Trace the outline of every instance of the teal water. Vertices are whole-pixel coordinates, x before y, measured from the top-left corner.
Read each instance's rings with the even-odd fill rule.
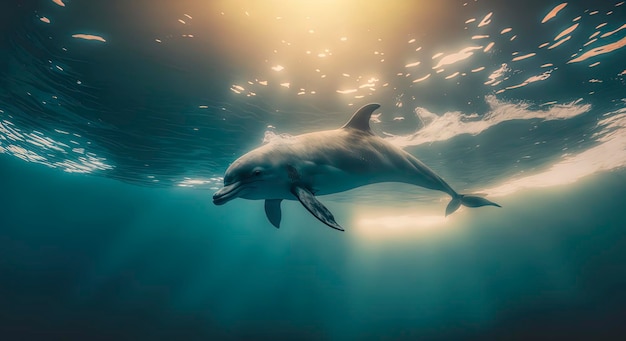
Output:
[[[623,332],[626,274],[626,216],[622,199],[626,193],[626,130],[624,86],[625,5],[618,2],[569,2],[551,20],[541,22],[557,4],[538,1],[510,4],[489,1],[361,5],[296,5],[185,1],[158,6],[145,2],[16,1],[2,10],[0,50],[0,253],[0,340],[58,340],[369,339],[411,340],[520,339],[619,339]],[[443,215],[448,199],[440,193],[394,184],[380,184],[320,198],[347,230],[342,233],[325,227],[296,202],[284,203],[282,228],[274,229],[265,217],[261,202],[238,199],[217,208],[210,197],[221,184],[224,171],[236,157],[269,139],[342,126],[356,107],[371,102],[383,104],[371,123],[375,132],[420,158],[459,191],[485,193],[504,208],[463,209],[446,219]]]
[[[126,185],[110,180],[68,174],[3,158],[3,194],[8,200],[3,203],[2,264],[2,332],[6,339],[331,339],[550,339],[573,336],[588,339],[617,339],[623,328],[626,240],[623,229],[626,218],[620,198],[626,192],[625,172],[610,173],[584,180],[574,187],[525,192],[501,202],[506,209],[468,218],[466,222],[431,235],[404,239],[369,239],[352,232],[339,233],[323,226],[294,203],[286,206],[284,222],[300,222],[277,231],[265,222],[262,212],[238,201],[216,210],[202,193],[174,189],[152,189]],[[350,207],[333,207],[339,218],[348,219]]]

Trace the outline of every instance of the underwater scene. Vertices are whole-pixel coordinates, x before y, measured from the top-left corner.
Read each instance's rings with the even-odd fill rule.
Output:
[[[626,7],[625,1],[365,0],[176,0],[6,0],[0,9],[0,340],[625,340],[626,336]]]

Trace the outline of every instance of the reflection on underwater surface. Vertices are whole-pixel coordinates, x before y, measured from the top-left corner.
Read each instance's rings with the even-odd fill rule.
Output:
[[[431,167],[478,190],[512,182],[519,183],[531,173],[583,157],[585,151],[603,142],[599,137],[611,134],[610,140],[624,141],[623,125],[608,123],[623,116],[623,65],[617,63],[623,42],[623,4],[559,4],[550,10],[543,4],[530,4],[524,18],[512,18],[515,8],[486,3],[394,4],[364,6],[357,2],[308,4],[276,4],[268,6],[250,3],[215,2],[208,6],[191,1],[145,11],[145,19],[118,23],[118,28],[104,19],[119,12],[115,8],[94,4],[103,17],[89,25],[90,12],[83,12],[83,4],[38,3],[24,15],[38,20],[16,23],[18,29],[4,35],[9,45],[2,81],[7,90],[0,99],[0,152],[74,172],[86,172],[145,185],[216,188],[226,166],[243,151],[261,143],[263,135],[270,133],[300,133],[334,127],[351,115],[350,107],[373,101],[383,102],[382,114],[373,120],[374,129],[396,144],[410,149]],[[624,165],[624,149],[609,148],[616,158],[603,169],[617,169]],[[413,21],[437,13],[439,20]],[[470,166],[449,164],[470,163],[481,157],[483,162]],[[139,5],[125,9],[130,12],[148,9]],[[375,20],[364,20],[367,13],[378,13]],[[224,33],[218,37],[209,32],[217,29]],[[543,10],[547,13],[541,22],[537,19]],[[335,8],[329,18],[327,7]]]
[[[0,273],[12,281],[0,280],[0,329],[13,332],[75,330],[77,339],[92,339],[89,329],[102,331],[104,340],[124,335],[170,338],[182,329],[189,340],[207,334],[223,339],[260,338],[440,338],[549,338],[566,334],[605,339],[620,329],[618,317],[623,316],[624,254],[624,167],[626,163],[625,30],[626,6],[623,1],[517,2],[475,1],[401,2],[319,1],[265,2],[184,0],[155,6],[152,1],[112,2],[53,0],[19,0],[5,6],[0,15],[0,185],[5,199],[0,209]],[[383,105],[371,122],[374,132],[418,157],[460,192],[483,193],[503,204],[502,210],[462,211],[444,219],[445,195],[396,184],[380,184],[322,198],[350,231],[340,236],[324,229],[296,203],[285,205],[285,226],[276,232],[265,219],[261,202],[235,200],[230,207],[212,208],[209,195],[222,183],[223,172],[236,157],[268,140],[342,126],[356,108],[372,101]]]

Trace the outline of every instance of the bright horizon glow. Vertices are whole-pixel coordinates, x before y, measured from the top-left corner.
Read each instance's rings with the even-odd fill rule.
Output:
[[[560,161],[555,163],[546,171],[515,179],[509,180],[502,184],[485,190],[490,196],[499,197],[512,194],[520,190],[532,188],[541,188],[559,186],[574,183],[583,178],[597,173],[626,167],[626,109],[623,108],[607,116],[597,123],[603,130],[594,135],[600,144],[577,154],[566,156]]]
[[[425,212],[420,211],[416,212],[413,208],[407,207],[399,209],[380,207],[360,207],[355,210],[354,217],[352,224],[354,233],[359,239],[378,241],[385,239],[392,239],[412,237],[426,237],[435,234],[449,231],[450,223],[455,219],[451,216],[445,218],[443,206],[439,212],[433,212],[429,211]]]

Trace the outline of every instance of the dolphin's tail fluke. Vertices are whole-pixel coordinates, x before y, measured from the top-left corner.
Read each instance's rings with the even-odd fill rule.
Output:
[[[446,209],[446,216],[447,216],[453,213],[462,205],[468,207],[472,207],[491,206],[502,207],[498,204],[493,202],[482,197],[468,195],[458,194],[452,198]]]

